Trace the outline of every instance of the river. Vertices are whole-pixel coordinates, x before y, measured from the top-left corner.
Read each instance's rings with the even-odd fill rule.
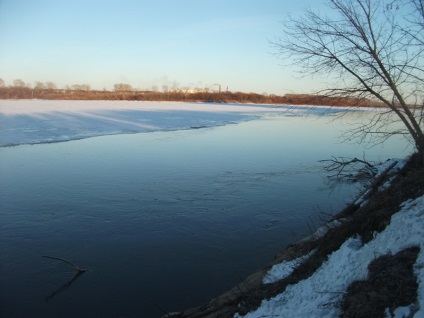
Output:
[[[353,144],[339,143],[337,138],[349,119],[332,121],[330,116],[285,116],[270,114],[254,120],[210,128],[104,136],[65,142],[0,148],[0,260],[0,316],[5,317],[160,317],[165,313],[203,304],[213,297],[229,289],[254,271],[270,262],[276,252],[288,244],[308,235],[321,224],[327,213],[335,213],[355,196],[359,186],[354,184],[333,185],[318,161],[332,156],[361,157],[365,151],[367,160],[384,160],[395,157],[403,157],[410,151],[401,139],[369,149]],[[58,260],[43,258],[44,254],[69,260],[89,270],[72,281],[75,272],[71,266]]]

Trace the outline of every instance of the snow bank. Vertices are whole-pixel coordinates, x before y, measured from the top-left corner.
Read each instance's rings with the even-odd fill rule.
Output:
[[[319,228],[311,235],[299,241],[303,241],[316,240],[324,236],[329,230],[334,229],[338,227],[349,220],[348,218],[341,218],[329,222]]]
[[[219,126],[234,123],[251,120],[267,114],[282,114],[288,116],[296,116],[308,114],[325,115],[345,111],[345,109],[317,107],[294,107],[270,105],[198,103],[168,102],[109,101],[18,100],[0,100],[0,146],[66,141],[104,135],[189,129]]]
[[[372,168],[375,170],[375,177],[376,177],[380,176],[383,172],[389,168],[389,166],[395,163],[395,165],[391,170],[392,174],[401,170],[405,165],[408,160],[408,158],[404,159],[389,159],[385,161],[385,162],[378,165],[376,165]]]
[[[418,256],[414,268],[419,286],[418,295],[418,302],[419,310],[414,317],[424,317],[424,229],[423,225],[424,213],[424,196],[413,200],[409,200],[404,203],[400,211],[392,216],[391,222],[383,232],[376,234],[373,240],[364,245],[359,237],[350,238],[336,251],[331,254],[326,262],[310,277],[294,285],[288,286],[284,292],[269,300],[263,300],[260,307],[256,311],[248,313],[245,317],[339,317],[340,311],[337,304],[342,300],[344,292],[353,281],[366,279],[368,271],[367,266],[378,256],[390,253],[395,254],[404,249],[413,246],[420,246],[421,250]],[[234,317],[241,317],[237,313]]]
[[[263,278],[263,282],[264,284],[268,284],[276,282],[289,276],[294,270],[295,269],[312,255],[315,251],[315,250],[306,255],[290,261],[285,261],[281,263],[272,266],[272,267]]]

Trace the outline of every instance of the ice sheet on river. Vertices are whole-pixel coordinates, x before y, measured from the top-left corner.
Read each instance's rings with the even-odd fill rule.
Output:
[[[41,100],[0,100],[0,146],[10,146],[24,144],[46,143],[73,140],[105,135],[160,131],[165,131],[211,127],[251,120],[267,114],[278,114],[288,116],[298,116],[307,113],[327,115],[345,110],[337,108],[264,105],[165,102],[109,101],[73,101]]]

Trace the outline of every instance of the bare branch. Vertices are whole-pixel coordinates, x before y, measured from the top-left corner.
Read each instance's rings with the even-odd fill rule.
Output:
[[[424,13],[422,0],[329,0],[329,6],[335,14],[328,18],[312,11],[306,11],[303,17],[296,19],[290,18],[283,22],[284,29],[283,36],[272,43],[279,57],[285,60],[288,65],[295,65],[304,76],[324,75],[334,79],[334,87],[324,91],[327,96],[346,96],[375,99],[381,101],[395,117],[391,117],[392,122],[401,122],[418,151],[424,151],[423,116],[422,107],[417,106],[416,100],[424,99],[424,35]],[[403,130],[390,130],[373,122],[371,127],[378,127],[386,139],[396,134],[404,134]],[[356,131],[361,134],[376,134],[376,130],[363,127]]]
[[[325,164],[324,169],[328,172],[335,173],[329,176],[331,178],[344,181],[355,182],[360,181],[365,183],[369,181],[376,175],[377,171],[375,168],[376,163],[369,162],[364,159],[353,158],[339,157],[334,157],[333,155],[332,159],[322,160],[318,161]]]

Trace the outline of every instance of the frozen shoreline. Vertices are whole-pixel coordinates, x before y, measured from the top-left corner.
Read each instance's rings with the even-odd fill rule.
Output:
[[[347,111],[347,108],[264,105],[250,104],[226,104],[204,103],[170,102],[105,101],[33,100],[0,100],[0,147],[33,144],[49,143],[67,141],[107,135],[128,134],[146,132],[183,130],[222,126],[256,119],[266,115],[276,114],[286,116],[323,115],[329,115]]]

